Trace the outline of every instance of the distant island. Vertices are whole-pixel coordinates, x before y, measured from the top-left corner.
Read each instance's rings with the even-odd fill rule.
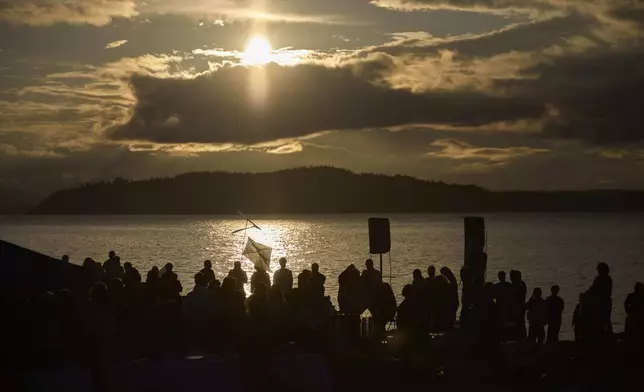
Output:
[[[39,214],[234,214],[237,209],[249,214],[323,214],[356,213],[522,212],[607,212],[644,211],[644,191],[520,192],[493,192],[474,185],[455,185],[418,179],[407,176],[391,176],[375,174],[359,174],[346,170],[329,167],[311,167],[264,173],[197,172],[179,175],[175,177],[132,181],[123,179],[84,185],[76,188],[57,191],[45,199],[31,213]]]

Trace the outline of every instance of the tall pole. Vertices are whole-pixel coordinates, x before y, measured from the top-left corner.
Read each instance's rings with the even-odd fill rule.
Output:
[[[244,247],[245,247],[247,235],[248,225],[248,219],[246,219],[245,227],[244,232],[244,236],[242,244],[242,246],[240,254],[240,260],[243,260]]]

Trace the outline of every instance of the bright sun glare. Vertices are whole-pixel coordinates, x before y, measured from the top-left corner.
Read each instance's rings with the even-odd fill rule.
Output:
[[[263,37],[259,36],[255,36],[248,42],[244,51],[243,60],[244,63],[250,65],[262,65],[266,64],[270,62],[272,57],[272,49],[270,43]]]

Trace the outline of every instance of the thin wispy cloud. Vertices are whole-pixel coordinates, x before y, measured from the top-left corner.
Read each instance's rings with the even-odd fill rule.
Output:
[[[87,24],[97,26],[104,26],[110,24],[114,18],[131,18],[139,15],[136,2],[132,0],[67,0],[63,1],[55,0],[0,0],[0,19],[8,22],[38,26],[47,26],[61,23],[66,24]]]
[[[108,43],[105,47],[105,49],[111,49],[119,47],[124,45],[129,41],[127,40],[117,40],[119,41],[115,41]]]

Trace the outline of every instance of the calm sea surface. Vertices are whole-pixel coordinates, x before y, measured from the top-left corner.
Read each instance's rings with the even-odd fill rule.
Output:
[[[570,336],[571,315],[580,292],[592,282],[597,262],[604,261],[610,265],[614,284],[613,324],[621,331],[624,321],[623,301],[636,281],[644,281],[644,215],[597,214],[593,215],[573,214],[534,215],[530,214],[484,214],[488,231],[488,280],[494,280],[499,270],[518,269],[522,271],[530,292],[537,285],[547,292],[550,285],[560,284],[565,302],[564,335]],[[154,265],[161,267],[167,262],[172,262],[184,286],[184,293],[192,288],[193,275],[202,267],[203,260],[212,259],[218,279],[223,278],[234,261],[240,260],[245,234],[230,235],[233,230],[244,227],[244,221],[238,217],[190,216],[102,216],[98,217],[48,216],[0,217],[0,238],[55,257],[70,254],[72,262],[79,263],[87,256],[103,262],[109,250],[115,250],[122,260],[132,262],[144,275]],[[326,290],[335,303],[337,292],[337,276],[348,264],[355,263],[360,269],[368,255],[367,215],[254,217],[262,231],[249,230],[250,237],[274,247],[271,265],[275,270],[279,257],[286,256],[295,275],[315,261],[327,277]],[[447,266],[457,274],[463,259],[463,224],[461,215],[391,215],[392,244],[391,261],[391,282],[399,299],[403,285],[410,282],[413,269],[420,268],[425,273],[428,265]],[[385,255],[383,266],[385,278],[389,276],[389,257]],[[252,264],[244,263],[250,277]]]

